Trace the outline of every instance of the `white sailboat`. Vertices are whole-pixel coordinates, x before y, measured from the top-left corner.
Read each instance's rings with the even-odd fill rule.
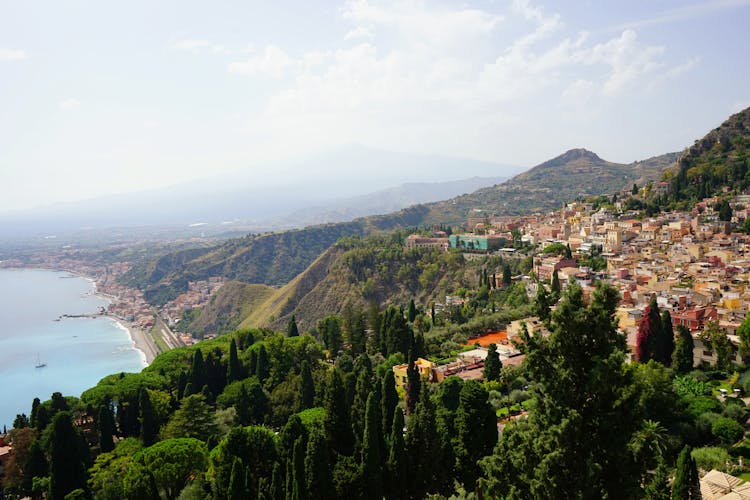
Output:
[[[41,361],[41,360],[38,353],[37,357],[37,361],[35,365],[36,368],[41,368],[46,366],[46,362]]]

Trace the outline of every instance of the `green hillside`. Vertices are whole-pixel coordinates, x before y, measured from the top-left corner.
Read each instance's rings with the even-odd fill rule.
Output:
[[[733,115],[718,127],[696,142],[680,157],[675,175],[667,174],[667,179],[671,178],[672,190],[670,201],[674,203],[691,202],[714,195],[729,186],[735,192],[741,192],[750,187],[750,107]]]

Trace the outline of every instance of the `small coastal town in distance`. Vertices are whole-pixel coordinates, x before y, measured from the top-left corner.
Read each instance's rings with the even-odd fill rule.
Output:
[[[575,2],[563,0],[365,0],[180,2],[0,1],[0,500],[750,500],[750,65],[750,0]]]

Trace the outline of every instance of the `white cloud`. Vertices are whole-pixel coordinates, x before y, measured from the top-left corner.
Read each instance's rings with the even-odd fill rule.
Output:
[[[201,39],[183,39],[172,42],[170,46],[173,50],[188,51],[195,53],[206,52],[217,53],[221,54],[227,52],[226,48],[222,45],[213,43],[207,40]]]
[[[27,53],[23,50],[13,49],[0,47],[0,61],[10,61],[23,60],[28,58]]]
[[[274,45],[268,45],[262,54],[253,56],[244,61],[231,62],[229,65],[229,71],[233,73],[252,75],[262,75],[276,78],[280,78],[284,73],[294,62],[283,50]]]
[[[362,39],[370,39],[374,36],[371,31],[363,26],[356,26],[356,27],[348,31],[344,38],[345,40]]]
[[[704,18],[708,15],[715,12],[742,7],[750,5],[750,0],[709,0],[659,12],[649,18],[628,22],[617,27],[615,30],[632,29],[656,25],[667,24],[695,18]]]
[[[75,110],[79,108],[82,102],[74,98],[69,98],[64,100],[59,103],[59,108],[64,111]]]

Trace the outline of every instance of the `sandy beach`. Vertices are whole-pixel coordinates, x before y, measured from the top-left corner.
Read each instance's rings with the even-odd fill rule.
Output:
[[[145,365],[149,365],[155,358],[158,355],[159,351],[150,335],[145,331],[134,324],[113,316],[109,316],[128,332],[134,343],[134,347],[143,353]]]

